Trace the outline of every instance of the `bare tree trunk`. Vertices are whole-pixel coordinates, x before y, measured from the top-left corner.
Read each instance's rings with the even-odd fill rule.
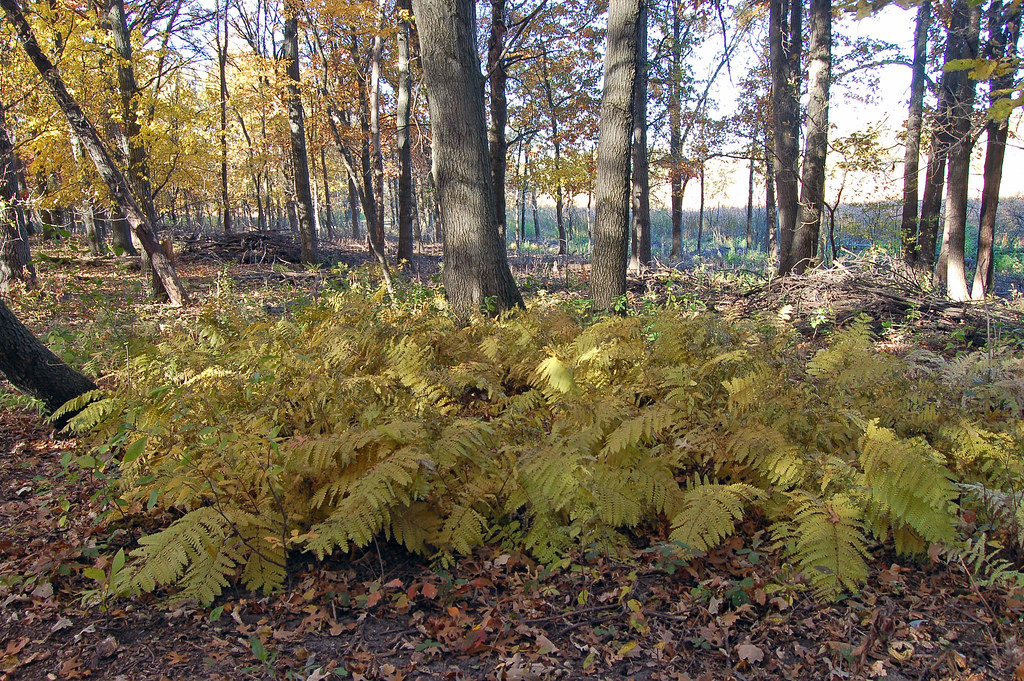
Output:
[[[412,80],[410,68],[410,25],[411,5],[410,0],[397,0],[396,7],[399,13],[397,42],[398,60],[398,85],[396,130],[399,168],[398,187],[398,245],[397,258],[398,262],[412,262],[414,241],[413,224],[413,184],[410,127],[410,119]]]
[[[775,149],[774,164],[777,192],[777,213],[780,226],[779,251],[779,274],[789,274],[794,268],[793,245],[797,222],[798,202],[798,180],[797,165],[799,153],[800,125],[799,107],[800,59],[802,48],[802,0],[769,0],[769,15],[770,68],[772,75],[773,135]]]
[[[326,218],[324,225],[328,239],[333,239],[334,235],[331,196],[330,188],[327,169],[326,154],[326,146],[321,146],[320,150],[321,170],[321,174],[323,186]]]
[[[507,205],[506,194],[507,148],[506,129],[508,116],[506,90],[508,77],[504,52],[507,29],[506,20],[506,0],[490,0],[491,8],[491,31],[488,46],[488,63],[491,118],[488,132],[491,168],[495,195],[495,213],[501,236],[504,240],[507,232]]]
[[[34,283],[36,274],[32,264],[29,244],[22,202],[18,187],[19,160],[16,155],[12,139],[8,132],[4,107],[0,107],[0,190],[0,271],[0,292],[7,291],[12,280],[26,280],[24,275],[26,268],[30,275],[28,283]]]
[[[447,297],[453,312],[463,320],[483,310],[492,314],[524,305],[510,270],[494,212],[493,183],[488,156],[484,104],[484,88],[475,38],[476,30],[474,0],[414,0],[417,27],[420,35],[424,83],[428,92],[432,137],[433,165],[440,219],[443,224],[444,262],[443,278]]]
[[[622,304],[626,289],[626,271],[629,241],[630,151],[633,122],[634,90],[637,78],[637,42],[642,0],[609,0],[607,44],[604,62],[604,87],[602,96],[597,163],[596,206],[591,284],[591,293],[594,311],[605,311]]]
[[[383,255],[385,251],[384,217],[385,213],[383,159],[380,128],[380,81],[383,40],[379,27],[373,42],[370,66],[369,101],[369,118],[371,153],[373,170],[372,184],[376,207],[374,230],[376,250]],[[383,11],[383,0],[378,0],[378,14]],[[381,20],[377,24],[380,28]]]
[[[910,265],[918,260],[918,185],[919,165],[927,57],[928,30],[930,25],[930,0],[924,0],[918,10],[916,26],[910,100],[907,124],[904,170],[903,208],[901,226],[901,243],[904,260]]]
[[[309,166],[306,145],[304,115],[299,87],[300,79],[298,45],[298,20],[296,7],[289,7],[285,10],[291,14],[285,18],[283,40],[283,56],[286,63],[288,76],[287,95],[288,114],[290,133],[293,181],[295,193],[295,214],[301,247],[301,259],[304,264],[314,264],[318,261],[317,238],[313,220],[313,208],[310,184]]]
[[[755,162],[754,146],[756,141],[756,132],[751,141],[750,151],[748,181],[748,199],[746,217],[745,250],[749,251],[751,247],[753,210]]]
[[[92,381],[69,367],[40,342],[14,315],[0,299],[0,374],[22,391],[44,402],[47,413],[53,413],[65,403],[84,393],[96,388]],[[55,424],[58,429],[62,428],[73,414],[69,414]]]
[[[801,274],[816,261],[823,212],[825,181],[825,166],[828,146],[829,87],[831,79],[832,7],[831,0],[811,0],[809,18],[809,98],[807,114],[806,139],[802,171],[798,227],[792,246],[792,273]]]
[[[1008,120],[989,119],[986,123],[987,142],[984,169],[984,178],[978,236],[978,255],[971,293],[972,299],[981,300],[994,289],[994,239],[1000,187],[1003,171],[1003,164],[1009,129]],[[1017,46],[1021,30],[1021,11],[1019,6],[1007,5],[998,0],[993,0],[989,12],[989,38],[985,56],[991,59],[1017,59]],[[1013,85],[1015,74],[1011,73],[993,79],[990,83],[989,105],[993,106]]]
[[[699,173],[700,189],[699,208],[696,235],[696,254],[700,257],[702,250],[702,238],[704,222],[705,206],[705,183],[704,168],[702,163]]]
[[[975,100],[976,82],[970,78],[966,70],[950,71],[950,86],[953,99],[950,116],[954,142],[949,153],[947,177],[945,242],[947,246],[946,265],[946,278],[947,294],[952,300],[961,301],[971,298],[966,281],[965,262],[965,237],[968,202],[968,184],[971,154],[974,140],[971,134],[971,118]],[[960,58],[968,58],[978,54],[981,6],[968,7],[967,0],[957,0],[954,5],[954,13],[967,12],[966,31],[957,37],[960,48]]]
[[[775,191],[774,163],[771,153],[770,131],[766,127],[764,143],[765,163],[765,195],[766,231],[765,239],[766,247],[766,253],[773,257],[778,257],[778,230]]]
[[[647,21],[648,13],[647,0],[641,0],[640,13],[637,25],[637,65],[636,82],[634,88],[632,154],[632,163],[631,176],[632,181],[633,243],[633,254],[638,270],[640,264],[649,265],[652,259],[651,246],[649,167],[648,159],[647,126],[648,64],[647,53],[648,42],[647,33]]]
[[[351,233],[352,238],[356,240],[360,239],[359,220],[359,206],[358,193],[354,178],[348,174],[349,202],[349,209]]]
[[[71,97],[58,71],[42,52],[16,0],[0,0],[0,4],[8,20],[14,27],[26,53],[48,85],[56,101],[68,120],[69,124],[85,148],[116,202],[125,212],[132,229],[140,240],[157,274],[165,288],[173,305],[186,305],[189,301],[188,295],[178,278],[174,266],[158,243],[148,218],[133,196],[126,179],[117,168],[103,145],[97,132],[75,100]]]
[[[221,209],[223,217],[223,228],[225,233],[232,233],[232,216],[230,206],[228,179],[227,109],[228,94],[226,76],[227,51],[229,38],[229,12],[230,0],[224,0],[223,15],[223,43],[221,36],[221,21],[215,0],[216,49],[218,64],[220,95],[220,135],[221,165],[220,169]]]
[[[679,9],[674,6],[672,14],[671,71],[669,98],[669,124],[670,144],[669,149],[672,166],[670,172],[671,227],[672,240],[670,258],[680,258],[682,248],[682,210],[683,188],[682,172],[681,97],[681,21]]]

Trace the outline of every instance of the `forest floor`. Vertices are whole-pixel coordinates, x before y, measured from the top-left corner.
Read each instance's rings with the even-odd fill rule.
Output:
[[[146,528],[109,519],[103,478],[65,465],[84,445],[52,430],[25,401],[0,382],[0,680],[73,679],[388,679],[695,679],[1009,679],[1024,681],[1024,594],[979,584],[970,565],[934,554],[917,562],[884,554],[875,557],[866,586],[831,606],[817,601],[770,544],[764,518],[747,518],[736,535],[703,558],[683,563],[638,540],[632,557],[581,556],[567,569],[550,572],[524,555],[480,550],[444,571],[389,545],[374,545],[341,561],[292,563],[286,590],[269,597],[232,588],[207,609],[188,602],[169,605],[152,594],[123,600],[106,593],[103,582],[83,576],[86,568],[106,569],[118,547],[131,548]],[[657,270],[630,279],[632,305],[672,302],[685,308],[743,315],[754,309],[792,317],[812,344],[859,309],[872,314],[890,351],[926,346],[941,350],[992,339],[994,334],[1019,334],[1024,322],[1017,300],[958,311],[910,282],[896,280],[883,264],[858,261],[807,277],[802,284],[774,282],[737,268],[729,278],[705,269]],[[143,302],[141,279],[122,259],[92,259],[50,252],[39,260],[39,287],[10,297],[16,314],[71,363],[102,374],[132,334],[159,335],[162,325],[188,322],[185,312]],[[275,265],[270,251],[196,245],[178,254],[184,282],[199,299],[229,299],[255,316],[278,315],[319,296],[332,276],[367,276],[350,269],[313,272]],[[587,267],[570,259],[513,253],[510,259],[527,296],[585,296]],[[427,284],[437,277],[437,253],[426,254],[409,277]],[[366,261],[355,244],[341,244],[328,253],[352,268]]]

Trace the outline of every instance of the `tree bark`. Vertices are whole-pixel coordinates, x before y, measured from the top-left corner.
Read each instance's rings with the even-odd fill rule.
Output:
[[[221,36],[221,20],[215,4],[216,44],[220,93],[220,144],[221,158],[220,169],[221,209],[223,217],[223,228],[225,233],[232,233],[232,216],[230,206],[228,179],[227,109],[228,92],[227,88],[226,73],[229,21],[228,13],[230,0],[224,0],[223,15],[223,43]]]
[[[58,71],[42,51],[16,0],[0,0],[0,4],[7,18],[17,31],[19,39],[27,55],[47,83],[55,100],[92,160],[114,199],[124,213],[133,231],[142,244],[173,305],[188,305],[189,298],[177,275],[174,267],[157,241],[152,224],[134,197],[126,179],[113,162],[95,129],[75,100],[71,97]]]
[[[802,0],[769,0],[769,15],[770,68],[772,76],[773,136],[774,144],[774,165],[777,193],[777,212],[779,224],[779,274],[789,274],[794,267],[793,243],[796,230],[798,207],[798,172],[797,165],[799,153],[800,123],[799,109],[800,61],[802,46]]]
[[[35,270],[31,263],[30,249],[23,208],[18,188],[19,160],[16,155],[12,139],[8,132],[4,107],[0,107],[0,188],[0,237],[0,292],[7,291],[12,280],[24,281],[26,268],[30,275],[28,283],[35,282]]]
[[[488,46],[488,62],[490,105],[490,124],[488,130],[491,170],[493,180],[495,199],[495,215],[498,222],[501,237],[505,239],[507,231],[507,202],[506,195],[507,149],[506,129],[508,116],[506,91],[508,74],[506,68],[506,61],[503,55],[507,30],[505,0],[491,0],[491,30]]]
[[[649,265],[652,259],[651,242],[651,226],[647,122],[648,66],[647,50],[648,44],[648,34],[647,27],[648,9],[646,0],[642,0],[637,27],[637,66],[636,83],[634,89],[634,100],[631,177],[632,181],[632,193],[633,257],[638,265]]]
[[[475,38],[476,27],[474,0],[414,0],[413,4],[420,38],[424,85],[427,89],[430,111],[434,176],[443,235],[444,264],[443,277],[446,295],[454,313],[463,320],[481,311],[496,313],[523,305],[522,298],[510,271],[495,217],[493,183],[488,154],[484,105],[484,88]]]
[[[671,162],[670,177],[671,223],[671,245],[670,258],[681,258],[682,240],[682,204],[683,194],[682,161],[681,72],[681,21],[679,8],[674,6],[672,14],[671,75],[669,86],[669,149]]]
[[[811,0],[809,18],[809,58],[808,81],[809,97],[807,117],[805,150],[802,170],[798,227],[792,246],[792,273],[801,274],[816,261],[823,212],[825,181],[825,167],[828,147],[829,88],[831,79],[832,7],[831,0]]]
[[[604,85],[602,97],[597,161],[596,200],[591,288],[594,311],[605,311],[622,304],[626,289],[626,274],[629,240],[630,152],[633,123],[634,90],[637,78],[637,42],[642,0],[609,0],[607,43],[604,64]]]
[[[0,301],[0,372],[9,382],[22,391],[42,401],[48,413],[54,412],[65,403],[96,387],[92,381],[69,367],[36,338],[15,316],[1,299]],[[54,425],[59,429],[63,427],[72,414],[68,414]]]
[[[901,245],[905,262],[912,264],[918,260],[918,181],[927,58],[927,45],[931,14],[930,0],[924,0],[918,10],[915,35],[910,99],[907,123],[904,168],[903,210],[901,224]]]
[[[410,0],[397,0],[396,7],[399,13],[397,42],[398,62],[398,82],[396,131],[399,167],[398,186],[398,247],[397,256],[398,262],[412,262],[414,242],[413,223],[413,186],[410,123],[412,80],[410,66],[410,27],[411,5]]]
[[[313,220],[313,205],[310,184],[309,166],[305,135],[304,111],[299,88],[300,78],[298,46],[298,7],[286,5],[283,38],[283,57],[286,63],[288,80],[286,91],[291,149],[292,171],[295,196],[294,207],[301,248],[301,259],[304,264],[315,264],[318,260],[317,237]]]
[[[987,143],[983,175],[984,179],[978,235],[978,255],[971,293],[971,299],[982,300],[994,290],[994,242],[996,221],[1005,152],[1009,131],[1008,120],[989,119],[986,123]],[[1021,11],[1019,6],[1006,5],[998,0],[994,0],[990,6],[989,23],[989,38],[985,56],[994,59],[1016,59],[1018,50],[1017,46],[1021,30]],[[1006,95],[1000,93],[1013,87],[1015,73],[1009,73],[991,80],[989,100],[990,106]]]
[[[765,239],[766,247],[766,253],[773,257],[778,257],[778,229],[775,190],[774,164],[771,153],[770,131],[766,127],[764,143],[765,163],[765,195],[766,231]]]
[[[949,153],[946,188],[946,216],[944,238],[947,247],[945,272],[948,298],[958,302],[970,299],[966,278],[965,265],[965,237],[968,203],[968,184],[971,154],[974,140],[971,134],[971,121],[976,93],[976,82],[970,78],[966,70],[950,71],[949,84],[953,99],[950,114],[951,131],[954,140]],[[967,0],[957,0],[953,8],[954,13],[963,12],[967,14],[966,31],[957,38],[960,45],[960,58],[968,58],[978,54],[981,6],[968,7]]]
[[[371,53],[369,93],[369,116],[373,193],[375,198],[376,210],[374,229],[376,253],[385,254],[385,241],[384,222],[385,208],[383,158],[381,142],[380,119],[381,64],[383,45],[383,38],[380,32],[380,25],[382,24],[383,0],[378,0],[378,30],[374,38]]]

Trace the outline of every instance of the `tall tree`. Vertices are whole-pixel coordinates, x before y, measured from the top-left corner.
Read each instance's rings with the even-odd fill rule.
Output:
[[[798,164],[800,129],[799,103],[800,75],[800,63],[802,47],[802,0],[769,0],[769,44],[772,93],[774,157],[773,162],[776,185],[777,213],[779,225],[779,274],[788,274],[794,269],[793,242],[796,229],[798,206]]]
[[[98,133],[75,100],[71,97],[61,76],[54,65],[42,51],[31,28],[22,12],[17,0],[0,0],[0,6],[15,30],[26,54],[46,82],[55,100],[67,119],[70,127],[88,153],[116,203],[123,212],[133,231],[140,241],[173,305],[186,305],[190,300],[179,279],[173,264],[157,241],[152,225],[133,195],[126,179],[113,162]]]
[[[411,138],[410,134],[412,79],[410,67],[411,7],[411,0],[397,0],[396,7],[398,14],[399,31],[397,36],[398,68],[398,81],[396,131],[399,167],[398,186],[398,261],[412,262],[413,254],[413,187]]]
[[[931,14],[931,0],[924,0],[919,7],[916,20],[910,99],[907,123],[904,168],[903,204],[901,226],[901,244],[904,260],[908,263],[914,263],[918,256],[917,243],[918,221],[918,184],[919,166],[927,58],[927,45]]]
[[[8,132],[4,106],[0,105],[0,205],[0,266],[0,292],[7,290],[12,280],[23,280],[26,268],[30,275],[30,282],[35,279],[35,269],[31,262],[29,240],[25,222],[24,212],[18,187],[19,160],[16,154],[12,138]]]
[[[986,150],[983,174],[983,188],[978,237],[978,254],[971,294],[972,299],[981,300],[994,289],[994,260],[993,253],[996,221],[1005,152],[1009,133],[1009,121],[995,110],[1013,87],[1016,72],[1010,71],[992,78],[989,87],[989,103],[995,115],[986,121]],[[988,15],[988,26],[989,36],[985,53],[987,59],[1003,62],[1016,63],[1021,26],[1021,7],[1014,3],[1004,3],[999,0],[992,0]]]
[[[219,102],[220,124],[219,137],[221,157],[220,168],[221,212],[224,232],[232,233],[232,217],[230,205],[228,178],[227,105],[228,95],[226,74],[229,24],[229,14],[230,0],[224,0],[223,9],[223,19],[221,20],[218,4],[219,0],[215,0],[215,46],[218,65],[219,87]],[[223,23],[223,39],[221,32],[221,23]]]
[[[798,226],[793,240],[790,260],[792,273],[801,274],[816,260],[824,202],[825,168],[828,144],[829,87],[831,79],[832,9],[831,0],[811,0],[809,13],[808,86],[809,101],[807,111],[806,137],[801,180],[800,203],[798,214]]]
[[[414,0],[413,4],[420,40],[424,84],[428,93],[432,138],[433,172],[443,237],[444,264],[443,279],[449,304],[457,317],[466,318],[482,310],[497,312],[523,306],[522,298],[508,265],[504,242],[500,238],[494,211],[494,196],[487,144],[483,81],[475,36],[476,20],[473,0]]]
[[[677,258],[681,257],[682,239],[682,204],[683,198],[681,108],[682,71],[681,16],[681,3],[677,2],[672,5],[671,30],[671,72],[669,82],[669,151],[671,166],[669,172],[670,180],[671,226],[671,248],[670,257]]]
[[[604,87],[602,97],[597,160],[596,202],[591,287],[593,306],[596,311],[606,311],[620,303],[626,291],[626,272],[629,242],[630,172],[631,141],[633,126],[634,89],[637,77],[637,42],[642,0],[609,0],[607,42],[604,64]]]
[[[636,263],[645,265],[650,264],[652,257],[649,169],[648,156],[648,131],[647,110],[648,88],[648,33],[647,29],[648,11],[647,0],[642,0],[638,23],[636,83],[634,89],[632,153],[632,222],[633,230],[632,253]]]
[[[291,157],[295,196],[295,208],[301,247],[301,259],[304,264],[314,264],[318,261],[317,238],[313,220],[313,210],[305,132],[304,114],[299,87],[300,79],[298,41],[298,14],[300,9],[293,0],[286,5],[283,38],[283,56],[286,64],[288,80],[287,91],[287,100],[291,147]]]
[[[506,0],[490,0],[491,8],[491,24],[488,45],[488,78],[490,101],[490,122],[488,133],[491,168],[495,197],[495,213],[501,236],[505,238],[507,227],[506,174],[507,168],[507,145],[506,130],[508,118],[507,87],[508,74],[505,53],[505,42],[507,31]]]
[[[968,184],[971,156],[974,140],[971,130],[971,121],[976,95],[976,83],[965,70],[951,71],[949,86],[953,98],[949,119],[953,141],[949,151],[946,187],[946,212],[943,236],[943,250],[945,254],[945,279],[948,296],[954,300],[961,301],[970,299],[966,278],[965,265],[965,238],[968,203]],[[969,7],[967,0],[955,0],[953,13],[966,13],[965,31],[956,37],[959,44],[959,58],[969,58],[978,54],[981,6]],[[938,266],[942,268],[942,257]]]

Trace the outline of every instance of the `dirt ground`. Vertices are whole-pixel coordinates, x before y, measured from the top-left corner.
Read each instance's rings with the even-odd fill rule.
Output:
[[[683,564],[638,540],[631,556],[577,558],[569,568],[551,572],[522,555],[480,550],[446,571],[386,544],[328,563],[294,562],[285,592],[268,596],[230,589],[209,609],[147,595],[126,599],[110,596],[102,581],[85,577],[86,568],[105,570],[118,547],[130,548],[146,528],[137,524],[119,524],[104,517],[104,480],[64,464],[82,449],[77,440],[56,434],[30,409],[13,406],[0,409],[0,680],[75,679],[119,680],[306,679],[602,679],[693,680],[730,679],[1024,679],[1024,595],[978,586],[967,567],[934,556],[917,563],[881,554],[862,592],[831,605],[821,605],[768,545],[763,518],[747,519],[739,534],[705,557]],[[179,256],[186,284],[204,298],[226,285],[261,294],[267,313],[278,313],[297,293],[309,296],[329,273],[282,269],[270,260],[242,265],[229,251],[185,246]],[[112,271],[138,278],[112,261],[73,265],[55,261],[40,267],[46,305],[24,306],[26,320],[38,333],[82,313],[82,281],[101,286]],[[635,302],[685,294],[703,309],[735,310],[753,298],[771,295],[770,284],[753,280],[726,286],[709,274],[685,281],[672,272],[655,271],[631,281]],[[568,260],[511,257],[526,291],[585,288],[586,267]],[[436,274],[436,254],[427,254],[409,276],[426,281]],[[909,323],[938,319],[929,331],[948,334],[942,313],[926,310]],[[757,300],[761,308],[791,304],[783,297]],[[339,261],[359,265],[359,258],[339,247]],[[1016,309],[1008,304],[996,312],[1014,324]],[[115,306],[124,289],[112,287],[104,301]],[[920,300],[911,300],[908,309],[921,309]],[[918,293],[898,291],[904,301]]]

